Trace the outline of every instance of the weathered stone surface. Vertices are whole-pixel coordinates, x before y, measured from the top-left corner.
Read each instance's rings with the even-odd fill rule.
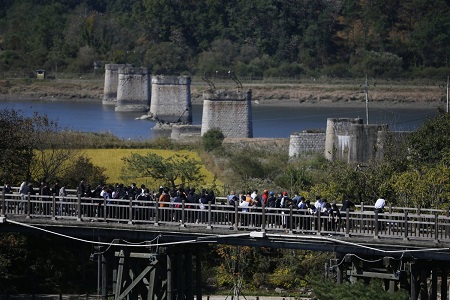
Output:
[[[120,67],[118,73],[118,78],[117,101],[115,108],[115,111],[129,112],[134,111],[134,112],[138,111],[147,112],[150,104],[150,74],[148,69],[143,68]]]
[[[151,101],[149,114],[156,120],[167,123],[192,123],[192,114],[191,93],[190,89],[191,79],[187,76],[163,76],[160,75],[152,77]]]
[[[102,104],[107,105],[116,105],[117,100],[118,78],[118,74],[119,68],[127,67],[131,67],[131,65],[125,64],[105,64],[105,76],[104,89],[104,93],[102,101]]]
[[[245,92],[239,91],[219,91],[210,91],[203,94],[204,101],[203,102],[202,128],[201,133],[202,135],[211,129],[216,128],[221,130],[225,137],[230,138],[253,138],[251,96],[251,90]]]

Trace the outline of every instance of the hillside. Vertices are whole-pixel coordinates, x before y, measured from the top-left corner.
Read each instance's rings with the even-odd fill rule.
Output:
[[[16,0],[3,2],[0,6],[0,70],[13,73],[22,71],[27,72],[38,69],[52,70],[57,72],[85,73],[99,68],[105,63],[126,63],[150,68],[152,74],[187,74],[199,76],[234,72],[239,78],[314,77],[326,76],[344,78],[357,78],[365,75],[383,78],[444,78],[449,75],[450,7],[448,0],[422,1],[411,0],[397,1],[384,0],[376,1],[353,0],[349,1],[331,1],[327,0],[305,1],[279,0],[256,1],[236,0],[223,1],[217,0],[181,1],[165,0],[55,1]]]

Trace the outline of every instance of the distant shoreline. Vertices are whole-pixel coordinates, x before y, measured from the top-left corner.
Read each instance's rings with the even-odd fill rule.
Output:
[[[299,83],[286,85],[280,83],[246,84],[246,89],[252,90],[252,105],[279,107],[366,107],[364,89],[353,84],[339,84],[314,82],[312,83]],[[0,101],[9,99],[15,101],[25,100],[48,101],[93,102],[101,102],[104,94],[104,85],[102,80],[65,80],[24,82],[20,80],[11,80],[0,80]],[[428,85],[413,85],[400,82],[394,84],[390,82],[371,86],[368,94],[369,106],[385,108],[427,108],[446,107],[446,97],[445,90],[438,86]],[[191,101],[193,105],[201,105],[206,87],[202,85],[191,85]],[[235,86],[220,86],[220,90],[235,90]]]
[[[315,101],[301,101],[293,99],[263,99],[259,100],[252,100],[252,106],[286,107],[365,107],[366,103],[363,101],[349,101],[339,100],[333,101],[329,100]],[[72,96],[51,96],[37,97],[34,95],[12,94],[0,94],[0,101],[46,101],[50,102],[55,101],[86,102],[102,102],[101,98],[80,97]],[[436,108],[440,107],[445,109],[446,103],[435,101],[426,102],[420,101],[415,102],[407,101],[399,102],[401,101],[369,101],[368,103],[369,107],[372,106],[387,108],[405,108],[428,109]],[[202,105],[201,100],[192,100],[192,105]]]

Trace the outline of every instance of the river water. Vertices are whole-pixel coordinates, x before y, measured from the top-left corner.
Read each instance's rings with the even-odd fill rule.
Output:
[[[135,120],[144,113],[126,112],[115,112],[113,106],[104,106],[99,102],[41,101],[32,100],[28,101],[19,101],[8,100],[0,102],[0,109],[11,108],[20,111],[25,115],[30,116],[35,112],[41,115],[45,114],[52,120],[57,121],[61,127],[73,130],[87,132],[107,132],[123,139],[140,140],[153,138],[157,134],[151,129],[155,126],[155,122],[144,120]],[[252,107],[253,133],[255,138],[265,137],[270,138],[288,138],[292,133],[310,129],[325,129],[327,118],[350,118],[361,117],[366,124],[366,110],[364,102],[360,107],[347,107],[343,106],[329,107],[277,107],[254,104]],[[372,108],[369,104],[369,124],[388,124],[391,130],[416,130],[424,120],[437,114],[437,109],[433,107],[417,109],[413,108],[386,108],[378,107],[374,104]],[[193,105],[193,124],[200,125],[202,117],[202,105]]]

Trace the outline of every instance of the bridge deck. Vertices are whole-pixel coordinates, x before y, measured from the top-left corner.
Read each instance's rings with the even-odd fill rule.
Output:
[[[363,251],[367,253],[389,253],[393,255],[416,251],[415,256],[427,253],[428,257],[434,256],[449,259],[448,249],[450,245],[450,218],[447,211],[439,210],[422,210],[391,207],[386,213],[378,214],[369,206],[361,206],[354,212],[343,212],[340,220],[321,215],[311,215],[307,211],[290,208],[281,209],[265,208],[251,208],[247,210],[224,204],[215,204],[203,205],[194,203],[184,204],[174,208],[174,203],[163,203],[152,201],[130,200],[114,200],[110,202],[105,199],[90,198],[29,195],[23,200],[19,194],[15,193],[2,196],[2,215],[7,217],[3,220],[5,224],[20,226],[30,231],[31,225],[57,232],[89,236],[95,231],[98,236],[139,240],[150,240],[161,234],[167,242],[203,241],[224,242],[231,244],[244,244],[256,246],[270,246],[329,251]],[[0,230],[9,231],[16,230],[3,224]]]

